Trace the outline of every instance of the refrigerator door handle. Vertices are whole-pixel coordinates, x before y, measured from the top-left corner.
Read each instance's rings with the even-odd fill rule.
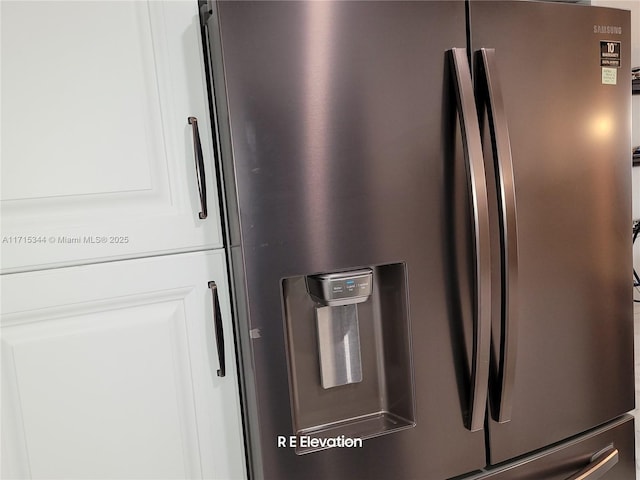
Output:
[[[512,409],[517,349],[517,336],[518,316],[517,312],[518,274],[518,245],[516,201],[510,140],[505,109],[497,71],[494,49],[483,48],[478,52],[476,64],[480,70],[478,77],[486,104],[490,131],[499,201],[499,219],[501,235],[501,272],[503,293],[501,299],[501,337],[498,366],[498,395],[490,397],[492,416],[497,422],[504,423],[510,421]]]
[[[218,292],[216,283],[213,280],[208,283],[208,288],[211,289],[213,300],[213,306],[214,324],[219,368],[217,371],[217,377],[224,377],[226,374],[225,349],[224,344],[224,335],[220,305],[218,297]]]
[[[594,455],[591,462],[583,469],[566,479],[568,480],[596,480],[600,478],[618,463],[619,457],[619,451],[611,446],[604,450]]]
[[[483,429],[487,397],[491,330],[491,271],[488,203],[485,172],[479,126],[470,69],[468,64],[466,48],[454,48],[448,51],[452,73],[455,81],[454,88],[464,151],[466,175],[470,191],[471,209],[473,216],[472,226],[474,238],[475,271],[474,322],[474,335],[472,359],[469,410],[465,425],[471,432]]]

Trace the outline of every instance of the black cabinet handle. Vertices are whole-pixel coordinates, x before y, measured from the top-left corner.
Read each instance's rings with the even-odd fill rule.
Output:
[[[196,172],[201,209],[199,216],[200,219],[207,219],[206,181],[203,154],[198,127],[197,118],[195,117],[188,117],[188,122],[192,127],[194,149]]]
[[[225,353],[224,342],[224,335],[221,312],[219,303],[217,287],[215,282],[212,281],[208,283],[209,290],[211,288],[213,303],[213,311],[215,332],[219,367],[216,374],[220,377],[224,377],[226,373]]]

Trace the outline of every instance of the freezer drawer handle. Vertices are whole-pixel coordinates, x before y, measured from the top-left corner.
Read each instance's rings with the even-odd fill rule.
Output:
[[[217,371],[217,376],[224,377],[226,373],[225,354],[224,339],[224,335],[221,312],[218,296],[217,284],[211,280],[208,284],[208,288],[211,289],[213,301],[213,308],[214,322],[219,368]]]
[[[207,219],[207,213],[206,182],[203,154],[198,127],[197,118],[195,117],[188,117],[188,122],[192,127],[193,140],[195,160],[196,172],[201,210],[199,214],[199,219]]]
[[[586,467],[570,477],[566,480],[596,480],[602,478],[605,473],[606,473],[618,463],[619,453],[617,449],[611,447],[600,453],[593,456],[590,464],[586,466]]]
[[[518,270],[518,246],[517,215],[512,156],[507,120],[497,69],[494,49],[482,48],[476,55],[477,59],[476,64],[479,70],[480,88],[487,109],[499,202],[499,220],[501,236],[501,265],[502,291],[500,320],[501,324],[501,339],[498,356],[495,362],[495,384],[497,388],[496,395],[489,396],[493,419],[503,424],[511,420],[517,348],[518,307],[517,302]]]
[[[486,179],[480,133],[471,75],[467,59],[466,48],[455,48],[448,51],[452,73],[455,81],[454,87],[465,159],[465,170],[470,191],[471,209],[473,216],[472,228],[474,237],[475,273],[474,284],[476,289],[473,308],[474,324],[474,335],[469,406],[466,427],[473,432],[483,429],[488,388],[491,324],[491,275],[489,218]]]

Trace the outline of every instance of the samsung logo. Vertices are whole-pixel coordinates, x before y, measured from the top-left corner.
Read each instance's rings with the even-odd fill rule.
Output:
[[[622,35],[622,27],[617,26],[603,25],[594,25],[593,27],[593,31],[594,33],[605,34],[613,34]]]

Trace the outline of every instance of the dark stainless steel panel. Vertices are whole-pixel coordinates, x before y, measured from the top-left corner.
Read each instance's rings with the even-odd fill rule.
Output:
[[[483,432],[471,433],[464,427],[468,398],[468,338],[473,332],[465,322],[456,322],[456,296],[451,293],[449,208],[444,203],[449,196],[451,164],[463,165],[460,143],[455,141],[455,105],[445,61],[445,50],[465,46],[465,10],[463,2],[221,2],[216,7],[210,33],[215,59],[216,93],[229,212],[238,212],[239,224],[231,217],[232,265],[244,275],[234,275],[242,358],[251,461],[256,478],[345,478],[446,478],[480,468],[485,462]],[[297,456],[292,448],[277,448],[276,436],[293,434],[286,359],[281,284],[283,278],[400,262],[406,264],[415,376],[416,427],[365,441],[362,449],[333,449]]]
[[[503,424],[489,422],[490,459],[493,464],[578,434],[634,408],[632,304],[630,282],[631,256],[630,221],[631,217],[630,126],[630,93],[626,74],[630,68],[630,19],[627,11],[573,5],[526,2],[471,2],[472,49],[493,48],[509,126],[517,204],[519,257],[518,274],[518,345],[511,422]],[[611,40],[622,41],[622,64],[618,74],[618,85],[603,85],[600,64],[600,41]],[[621,33],[601,34],[599,26],[619,26]]]
[[[636,478],[634,455],[635,451],[634,418],[627,415],[619,419],[559,446],[550,448],[529,457],[522,458],[513,465],[497,468],[492,472],[469,477],[465,480],[594,480],[600,478],[607,480],[631,480]],[[604,464],[596,471],[598,460]],[[582,477],[578,475],[590,474],[590,476]]]

